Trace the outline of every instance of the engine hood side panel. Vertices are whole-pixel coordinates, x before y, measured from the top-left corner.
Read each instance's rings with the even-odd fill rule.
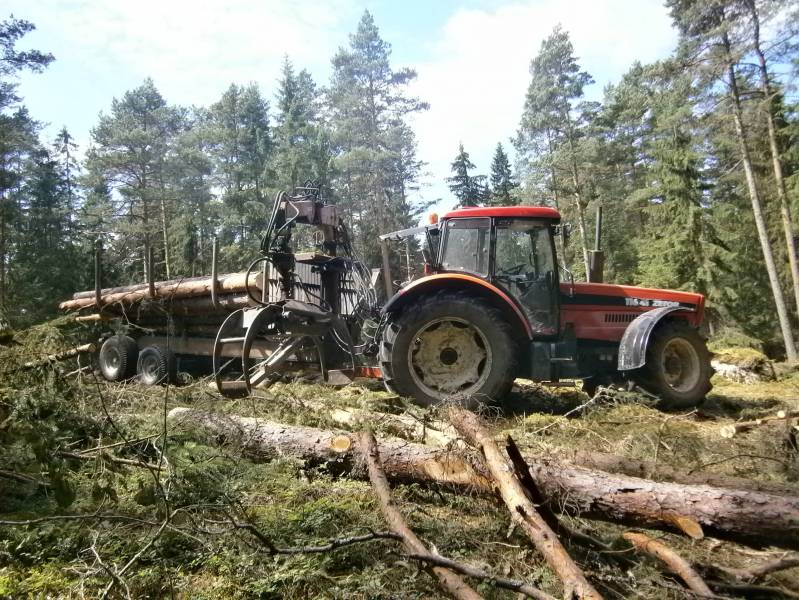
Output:
[[[676,316],[686,319],[690,325],[697,327],[702,323],[705,299],[703,295],[697,293],[611,284],[587,283],[562,283],[560,287],[561,295],[562,323],[573,323],[577,339],[588,339],[619,342],[631,322],[641,314],[661,308],[681,309]]]

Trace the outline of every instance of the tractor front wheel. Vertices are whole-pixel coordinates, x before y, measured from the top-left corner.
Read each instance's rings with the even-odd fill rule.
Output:
[[[380,351],[380,361],[386,385],[389,389],[404,396],[414,397],[421,405],[429,405],[453,399],[464,406],[475,407],[481,402],[499,399],[508,393],[515,377],[517,354],[510,327],[499,311],[477,298],[461,293],[442,293],[420,299],[388,323],[384,331]]]
[[[712,369],[710,365],[710,356],[705,343],[696,330],[683,323],[671,322],[660,326],[652,335],[647,350],[647,359],[642,371],[641,385],[661,398],[661,405],[665,408],[679,409],[693,406],[703,399],[712,387],[710,380]]]

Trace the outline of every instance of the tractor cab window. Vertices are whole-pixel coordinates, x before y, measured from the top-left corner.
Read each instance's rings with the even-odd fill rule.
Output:
[[[473,219],[451,219],[446,221],[441,262],[441,269],[448,271],[462,271],[484,276],[488,274],[490,218],[475,218]]]
[[[550,223],[526,219],[497,219],[496,224],[495,266],[495,280],[510,292],[519,303],[527,316],[534,331],[542,335],[552,335],[557,333],[558,323],[557,300],[557,268],[555,260]]]

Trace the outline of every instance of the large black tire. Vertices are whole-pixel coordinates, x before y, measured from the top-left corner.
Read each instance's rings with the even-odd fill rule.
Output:
[[[114,382],[125,380],[135,376],[138,353],[138,347],[136,341],[130,337],[119,335],[108,338],[102,345],[98,354],[98,365],[102,375],[106,380]]]
[[[451,400],[469,407],[477,407],[480,403],[498,400],[509,392],[516,376],[518,351],[510,326],[499,311],[481,300],[463,292],[443,292],[421,298],[398,314],[391,315],[382,336],[379,357],[385,384],[389,391],[414,398],[421,404],[427,406]]]
[[[156,385],[164,383],[175,383],[177,373],[176,366],[176,361],[172,352],[160,346],[154,345],[145,347],[140,351],[137,364],[137,373],[139,382],[145,385]]]
[[[646,363],[641,372],[640,382],[643,387],[661,399],[660,406],[667,409],[680,409],[694,406],[703,399],[712,387],[710,380],[713,372],[710,363],[710,354],[703,339],[696,330],[684,322],[672,321],[659,326],[653,333],[647,348]]]

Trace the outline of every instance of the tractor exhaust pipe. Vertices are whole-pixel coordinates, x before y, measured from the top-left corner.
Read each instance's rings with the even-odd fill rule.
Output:
[[[602,206],[598,204],[596,213],[595,242],[595,249],[589,252],[589,274],[588,278],[589,282],[602,283],[604,272],[604,253],[601,248],[602,211]]]

